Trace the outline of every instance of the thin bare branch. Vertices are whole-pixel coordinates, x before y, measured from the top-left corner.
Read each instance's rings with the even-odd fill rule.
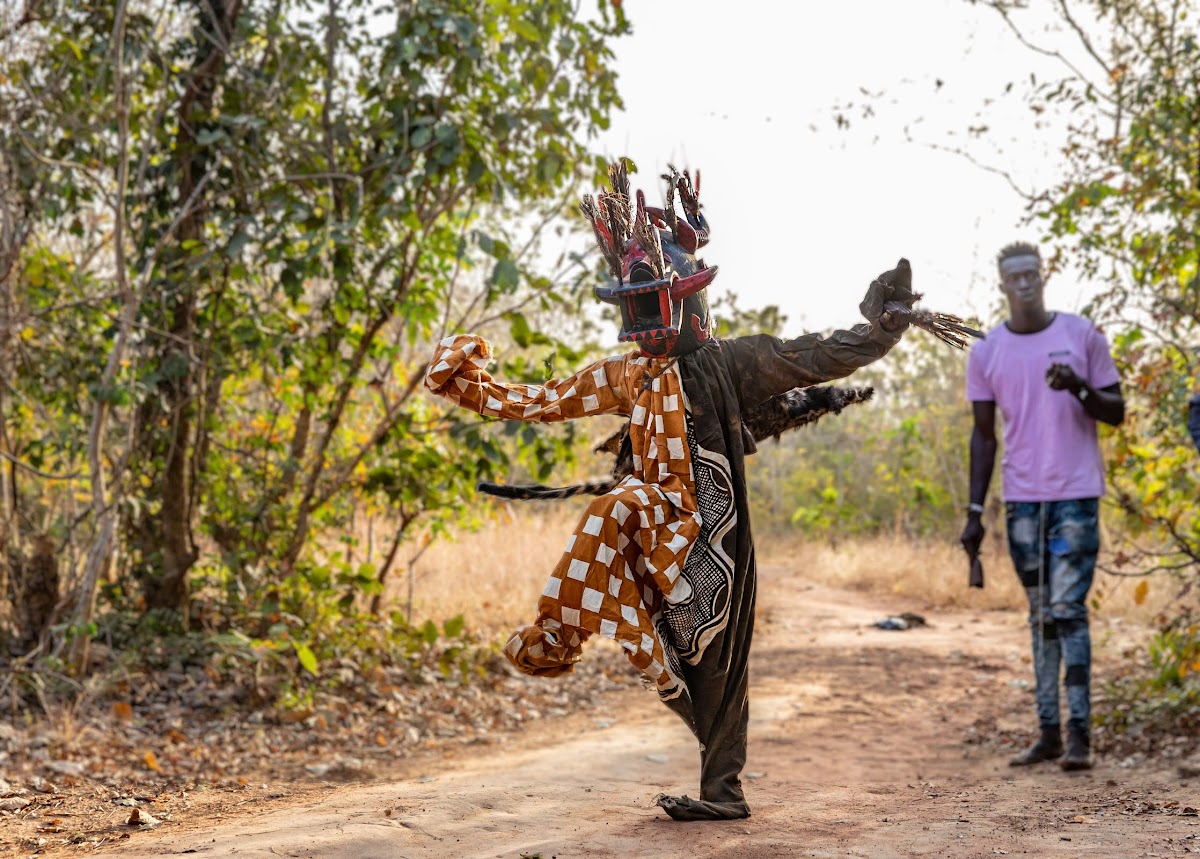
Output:
[[[98,580],[109,562],[115,519],[111,507],[107,506],[107,482],[101,458],[111,404],[109,394],[124,357],[124,352],[130,336],[140,295],[130,290],[126,274],[124,197],[129,175],[129,105],[125,84],[123,51],[125,28],[126,0],[120,0],[115,16],[113,32],[114,52],[114,77],[118,126],[117,183],[114,205],[114,261],[118,290],[122,294],[124,308],[121,325],[111,349],[97,388],[88,437],[88,456],[92,495],[92,506],[96,516],[97,532],[87,558],[83,575],[75,593],[75,625],[80,631],[71,644],[71,662],[77,675],[86,674],[90,640],[85,628],[93,621]]]
[[[1103,57],[1096,50],[1087,34],[1072,14],[1066,0],[1057,0],[1060,15],[1074,31],[1086,51],[1101,67],[1109,78],[1112,79],[1113,69]]]
[[[1111,98],[1104,93],[1103,87],[1098,86],[1091,79],[1060,52],[1055,50],[1045,48],[1030,41],[1013,20],[1006,5],[993,0],[989,5],[998,12],[1020,43],[1035,53],[1058,60],[1082,82],[1091,84],[1101,98],[1111,101]]]
[[[1020,196],[1029,203],[1035,200],[1037,196],[1031,191],[1027,191],[1019,186],[1011,173],[1003,169],[982,162],[968,151],[958,147],[950,147],[936,143],[917,140],[911,136],[908,126],[904,128],[907,141],[933,150],[949,153],[963,158],[978,168],[1001,177]]]
[[[44,479],[59,481],[67,481],[79,479],[85,476],[83,471],[79,471],[68,474],[58,474],[44,471],[28,464],[12,454],[5,450],[0,449],[0,457],[10,462],[19,468],[29,473]]]

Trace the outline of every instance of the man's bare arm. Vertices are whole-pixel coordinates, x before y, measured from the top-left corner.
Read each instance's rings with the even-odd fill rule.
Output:
[[[1123,422],[1125,409],[1119,383],[1097,389],[1078,376],[1067,364],[1055,363],[1047,370],[1046,377],[1047,384],[1053,389],[1069,391],[1082,405],[1086,414],[1095,420],[1117,427]]]
[[[995,432],[995,416],[996,404],[992,401],[973,401],[974,424],[970,441],[970,486],[967,522],[960,539],[965,550],[972,556],[977,555],[983,539],[982,510],[994,468],[997,443]]]

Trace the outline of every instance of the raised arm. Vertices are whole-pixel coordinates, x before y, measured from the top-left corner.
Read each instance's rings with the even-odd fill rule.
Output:
[[[907,261],[902,258],[895,269],[881,275],[872,282],[859,309],[868,322],[845,330],[837,330],[828,335],[806,334],[786,341],[766,334],[735,339],[727,344],[737,369],[743,408],[751,408],[774,396],[796,387],[817,384],[844,377],[884,356],[897,343],[908,326],[907,322],[897,320],[884,308],[888,302],[898,301],[910,308],[916,297],[911,290],[911,270]]]
[[[628,355],[601,360],[563,379],[551,380],[540,385],[503,383],[493,379],[486,368],[491,361],[491,346],[481,338],[469,334],[447,337],[437,345],[425,378],[425,384],[428,389],[460,406],[489,417],[536,422],[558,422],[588,415],[611,414],[630,414],[633,405],[628,393]]]

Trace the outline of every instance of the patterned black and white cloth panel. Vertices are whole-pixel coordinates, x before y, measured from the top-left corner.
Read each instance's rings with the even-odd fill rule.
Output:
[[[663,615],[668,631],[659,631],[670,652],[667,659],[677,657],[693,665],[700,661],[707,645],[727,624],[735,563],[723,550],[722,543],[726,535],[738,523],[731,472],[728,461],[723,455],[701,448],[697,443],[690,416],[687,420],[687,441],[690,451],[698,505],[702,521],[700,534],[691,549],[681,573],[691,584],[692,596],[683,602],[665,605]]]

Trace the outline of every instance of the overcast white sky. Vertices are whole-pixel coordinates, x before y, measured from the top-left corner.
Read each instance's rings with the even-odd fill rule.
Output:
[[[1034,127],[1035,118],[1018,96],[1021,84],[1004,97],[1006,83],[1061,71],[1056,62],[1022,47],[996,13],[961,0],[871,0],[789,5],[765,0],[624,0],[636,32],[615,45],[625,108],[599,143],[607,156],[629,155],[640,168],[633,184],[646,190],[648,201],[661,200],[665,164],[702,169],[702,194],[714,238],[702,255],[721,270],[709,296],[733,290],[744,308],[777,303],[790,319],[785,333],[843,327],[858,321],[857,305],[869,281],[905,255],[913,265],[915,286],[931,309],[983,317],[997,297],[994,256],[999,247],[1016,239],[1038,240],[1037,226],[1019,226],[1025,204],[1004,179],[958,156],[906,141],[905,124],[924,142],[954,146],[989,98],[989,130],[972,149],[1028,186],[1054,178],[1056,133]],[[860,88],[878,94],[876,118],[865,122],[852,112],[849,131],[834,127],[835,105],[864,100]],[[1048,286],[1048,303],[1059,309],[1078,310],[1089,290],[1062,275]],[[1040,33],[1043,23],[1031,22],[1031,32]]]

